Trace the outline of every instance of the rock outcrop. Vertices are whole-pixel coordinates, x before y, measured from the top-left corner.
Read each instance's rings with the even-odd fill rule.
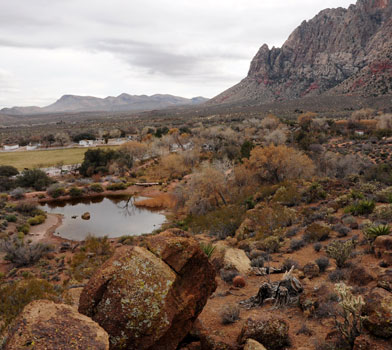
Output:
[[[247,77],[236,85],[210,100],[208,104],[234,103],[248,101],[259,104],[282,100],[287,100],[324,94],[357,94],[363,96],[374,96],[392,93],[392,2],[388,0],[358,0],[356,5],[351,5],[348,9],[340,8],[323,10],[311,20],[303,22],[289,37],[282,47],[270,49],[267,45],[263,45],[253,59]]]
[[[372,335],[383,338],[388,339],[392,338],[392,294],[383,289],[379,288],[376,288],[367,295],[364,310],[364,314],[366,317],[364,320],[364,325]]]
[[[180,232],[175,233],[167,231],[158,235],[147,238],[143,245],[147,248],[135,247],[125,247],[118,250],[90,280],[80,296],[79,312],[89,316],[98,323],[108,332],[110,337],[111,349],[155,349],[174,350],[190,330],[194,322],[206,303],[208,298],[216,287],[214,270],[207,257],[201,250],[198,243],[193,239]]]
[[[260,343],[268,349],[273,350],[278,350],[282,349],[289,344],[289,337],[288,333],[289,327],[286,321],[278,318],[274,318],[269,318],[257,320],[249,319],[245,322],[238,339],[238,344],[243,344],[250,338]]]
[[[108,334],[95,322],[84,315],[79,314],[74,308],[68,305],[58,304],[48,300],[37,300],[27,305],[14,323],[8,335],[4,350],[11,350],[29,349],[40,350],[63,350],[76,349],[83,350],[87,349],[96,350],[109,350],[109,345]]]

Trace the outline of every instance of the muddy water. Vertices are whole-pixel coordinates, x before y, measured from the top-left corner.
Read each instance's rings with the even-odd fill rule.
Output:
[[[61,226],[57,228],[55,234],[67,239],[76,240],[83,240],[86,236],[90,234],[98,237],[106,235],[111,238],[118,237],[125,235],[139,235],[145,233],[150,233],[161,226],[165,220],[165,216],[160,212],[134,206],[135,197],[123,196],[116,196],[114,197],[101,197],[86,199],[80,199],[68,201],[57,201],[44,204],[40,208],[50,213],[57,213],[63,215],[63,222]],[[90,212],[90,220],[83,220],[81,217],[84,212]],[[138,200],[144,198],[138,197]]]

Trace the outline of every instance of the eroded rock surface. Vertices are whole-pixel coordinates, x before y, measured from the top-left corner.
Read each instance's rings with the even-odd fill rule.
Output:
[[[136,247],[124,247],[116,252],[91,279],[83,291],[80,300],[79,311],[89,316],[103,327],[110,334],[111,349],[163,349],[167,350],[175,349],[191,328],[194,322],[206,303],[208,298],[216,287],[214,270],[205,254],[200,250],[199,245],[195,240],[179,232],[174,233],[167,231],[158,235],[147,238],[145,244],[146,248]]]
[[[303,21],[301,25],[295,29],[281,48],[270,48],[265,44],[261,47],[252,61],[247,77],[237,84],[209,101],[208,104],[231,103],[250,101],[262,103],[319,95],[323,93],[334,94],[355,94],[365,96],[374,96],[392,93],[392,21],[391,17],[392,9],[392,2],[388,0],[358,0],[356,5],[352,5],[348,8],[325,9],[309,21]]]
[[[40,350],[67,350],[71,349],[80,350],[109,350],[109,345],[108,334],[95,322],[84,315],[78,313],[75,309],[68,305],[62,304],[57,304],[48,300],[40,300],[32,302],[25,307],[23,311],[14,323],[9,334],[4,350],[11,350],[29,349]]]

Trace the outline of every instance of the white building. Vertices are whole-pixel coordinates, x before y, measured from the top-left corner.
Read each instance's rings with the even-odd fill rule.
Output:
[[[3,149],[6,151],[11,151],[19,149],[19,145],[17,144],[13,144],[15,145],[4,145]]]
[[[87,147],[92,146],[94,145],[94,141],[92,140],[80,140],[79,143],[80,146]]]

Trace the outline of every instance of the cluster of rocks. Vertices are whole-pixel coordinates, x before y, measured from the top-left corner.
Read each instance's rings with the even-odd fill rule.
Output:
[[[181,340],[188,334],[211,294],[216,289],[215,272],[207,257],[201,250],[197,241],[179,231],[167,231],[158,235],[145,238],[144,247],[122,247],[102,266],[83,289],[79,303],[79,312],[68,305],[58,304],[48,301],[37,301],[29,304],[15,322],[8,335],[4,350],[13,350],[30,347],[36,350],[49,349],[114,349],[176,349]]]

